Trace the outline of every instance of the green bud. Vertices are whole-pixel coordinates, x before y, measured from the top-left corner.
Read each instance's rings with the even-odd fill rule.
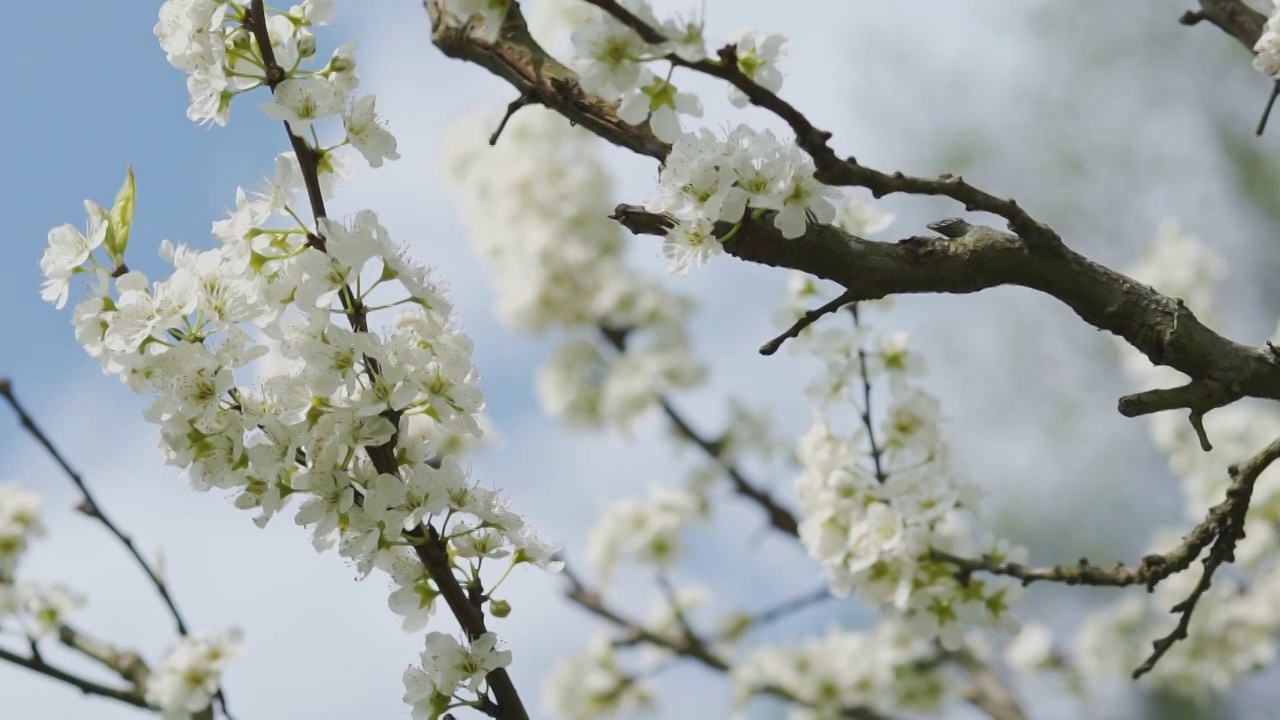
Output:
[[[507,618],[511,612],[511,606],[508,601],[491,598],[489,602],[490,613],[495,617],[500,618]]]
[[[298,38],[297,43],[298,53],[301,58],[308,58],[314,56],[316,49],[316,41],[314,35],[307,34]]]
[[[109,231],[105,244],[105,249],[113,263],[117,266],[123,265],[125,253],[134,216],[136,189],[134,174],[131,165],[127,171],[126,178],[119,190],[109,214]]]

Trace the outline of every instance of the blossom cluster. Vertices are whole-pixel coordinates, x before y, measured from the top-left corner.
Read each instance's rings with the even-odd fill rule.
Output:
[[[552,716],[564,720],[592,720],[605,717],[626,716],[652,709],[655,703],[653,690],[639,674],[627,670],[620,660],[615,643],[605,634],[597,634],[580,653],[564,662],[547,678],[546,704]]]
[[[161,709],[163,717],[167,720],[186,720],[208,708],[220,686],[222,674],[230,662],[242,656],[245,652],[239,629],[232,629],[205,637],[187,636],[164,657],[158,667],[152,670],[147,679],[145,695],[147,702]]]
[[[668,569],[683,557],[685,549],[684,534],[689,527],[708,518],[709,509],[704,498],[689,489],[653,486],[646,500],[624,499],[608,507],[600,516],[591,533],[589,544],[591,565],[600,581],[607,583],[613,579],[622,560],[630,559],[658,570]]]
[[[815,419],[799,443],[800,474],[794,487],[803,512],[799,535],[810,555],[825,568],[834,594],[855,594],[875,606],[888,608],[923,637],[937,637],[947,648],[959,647],[971,625],[1011,627],[1010,607],[1021,594],[1021,587],[992,578],[958,577],[953,566],[934,558],[937,552],[970,557],[983,555],[1016,562],[1025,560],[1025,550],[976,533],[979,490],[957,474],[941,432],[938,402],[913,380],[925,371],[923,361],[901,333],[877,336],[857,314],[843,322],[808,328],[793,342],[792,351],[810,355],[822,363],[822,371],[807,390]],[[788,325],[807,307],[826,299],[809,277],[796,273],[790,286],[792,296],[779,320]],[[858,235],[884,228],[888,220],[849,209],[840,221]],[[863,384],[884,379],[890,394],[882,414],[876,415]],[[854,417],[852,430],[838,429],[851,410]]]
[[[192,119],[226,124],[233,97],[270,84],[273,93],[262,112],[285,123],[295,143],[305,143],[306,158],[285,152],[276,158],[274,174],[256,191],[237,190],[234,210],[212,227],[218,246],[205,250],[163,241],[159,255],[173,270],[155,283],[124,263],[136,192],[131,172],[111,210],[89,201],[86,232],[67,225],[54,230],[41,265],[46,275],[45,298],[61,307],[73,276],[88,278],[88,291],[72,312],[76,337],[105,370],[152,399],[144,415],[159,427],[167,462],[185,469],[194,489],[225,491],[261,525],[295,502],[297,523],[311,528],[316,549],[335,548],[364,577],[376,570],[387,573],[393,588],[388,604],[410,630],[422,627],[441,591],[416,555],[415,546],[440,538],[457,568],[475,578],[482,558],[554,567],[553,548],[539,540],[505,495],[472,482],[453,456],[458,437],[480,436],[483,401],[470,340],[451,320],[451,306],[429,269],[408,256],[369,209],[343,222],[325,218],[307,185],[317,181],[320,199],[328,202],[352,165],[346,148],[355,148],[373,168],[398,157],[395,140],[376,114],[374,95],[358,96],[353,44],[342,45],[322,67],[305,67],[316,52],[315,28],[333,18],[332,0],[308,0],[285,11],[266,8],[266,36],[283,77],[271,77],[250,5],[230,0],[167,0],[155,30],[171,63],[188,73]],[[426,718],[457,691],[487,693],[477,682],[452,682],[467,660],[432,636],[422,666],[406,677],[408,701]],[[196,693],[213,693],[220,663],[236,654],[227,644],[193,644],[174,652],[174,673],[203,677],[198,688],[181,679],[156,691],[194,705]],[[471,646],[487,672],[510,661],[489,635],[487,651]],[[329,118],[341,121],[342,139],[325,147],[317,127]],[[311,197],[312,225],[294,198]]]
[[[664,38],[660,43],[649,43],[636,29],[611,14],[583,6],[575,11],[577,26],[571,33],[572,53],[570,64],[578,73],[583,91],[618,104],[618,118],[634,126],[646,123],[657,138],[671,144],[683,133],[679,116],[702,117],[704,107],[696,94],[681,91],[670,79],[677,63],[722,62],[708,58],[704,33],[705,21],[699,14],[659,22],[647,0],[623,0],[617,4]],[[767,90],[778,91],[783,78],[775,63],[785,54],[786,38],[743,29],[734,33],[729,40],[736,46],[736,65],[741,74]],[[462,20],[480,19],[474,26],[479,37],[488,42],[495,42],[508,9],[508,3],[485,0],[447,0],[446,7]],[[749,99],[738,88],[730,88],[729,99],[735,106],[744,107]],[[670,66],[665,73],[654,73],[648,65],[664,61]],[[542,0],[553,4],[559,0]]]
[[[44,637],[57,630],[67,616],[85,603],[83,598],[60,583],[45,584],[29,580],[18,581],[18,566],[33,540],[44,536],[45,530],[40,518],[41,502],[39,497],[15,482],[0,483],[0,632],[7,626],[34,641]]]
[[[733,677],[739,698],[744,700],[761,691],[780,692],[797,701],[787,716],[792,720],[834,720],[848,716],[850,708],[859,708],[869,716],[900,714],[903,710],[927,713],[938,709],[947,693],[946,681],[936,662],[938,651],[932,643],[916,634],[905,624],[888,619],[861,633],[832,628],[823,636],[801,643],[769,646],[751,654],[734,667]]]
[[[715,235],[715,223],[742,223],[748,208],[756,213],[775,211],[773,223],[786,239],[803,236],[810,218],[819,223],[834,222],[840,191],[815,181],[813,161],[793,143],[782,143],[768,130],[761,132],[740,124],[722,139],[707,130],[683,135],[672,148],[659,176],[659,194],[644,205],[647,211],[670,214],[677,222],[665,238],[664,253],[673,261],[673,270],[682,271],[701,265],[720,252],[732,229],[723,238]]]
[[[1260,72],[1274,78],[1280,78],[1280,2],[1272,1],[1272,7],[1262,33],[1253,48],[1255,54],[1252,65]]]
[[[687,325],[690,302],[631,269],[624,260],[622,230],[608,216],[612,210],[611,181],[590,135],[544,107],[526,107],[510,118],[495,147],[488,146],[488,129],[498,126],[499,118],[488,114],[468,117],[453,125],[445,136],[445,173],[462,211],[466,230],[494,275],[499,315],[512,328],[539,333],[558,328],[568,333],[539,374],[538,394],[546,411],[577,426],[611,426],[624,428],[655,405],[658,394],[697,385],[705,374],[691,354]],[[604,329],[626,337],[626,351],[621,353],[602,346]]]

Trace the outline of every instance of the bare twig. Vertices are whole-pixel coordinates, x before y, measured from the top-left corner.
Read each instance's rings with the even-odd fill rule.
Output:
[[[877,441],[875,427],[872,416],[872,388],[868,373],[869,369],[866,349],[860,345],[857,351],[860,372],[863,388],[863,405],[860,416],[862,422],[866,430],[870,454],[872,458],[875,477],[878,483],[882,485],[887,481],[888,475],[883,466],[883,450]],[[855,328],[860,326],[860,321],[857,304],[853,304],[850,309]]]
[[[495,146],[511,117],[522,108],[535,102],[531,93],[523,93],[509,104],[495,131],[492,133],[489,139],[489,146]]]
[[[1247,510],[1253,486],[1261,472],[1280,455],[1279,440],[1238,468],[1232,470],[1232,482],[1223,501],[1209,510],[1205,518],[1188,533],[1177,547],[1167,553],[1146,555],[1135,567],[1118,563],[1111,567],[1096,566],[1083,559],[1077,564],[1036,568],[986,557],[975,559],[961,557],[935,550],[930,553],[933,558],[956,566],[963,582],[974,572],[983,572],[1017,578],[1027,585],[1037,581],[1057,582],[1072,585],[1111,586],[1116,587],[1144,585],[1150,589],[1169,576],[1184,571],[1212,543],[1216,549],[1221,543],[1226,554],[1243,531],[1243,518]],[[1219,565],[1226,560],[1217,560],[1213,567]]]
[[[139,654],[130,650],[120,650],[64,624],[58,628],[58,639],[63,645],[80,653],[106,667],[129,683],[140,692],[144,689],[150,674],[150,669]]]
[[[110,687],[75,675],[69,672],[48,664],[42,658],[22,656],[0,647],[0,660],[22,667],[71,686],[86,694],[112,699],[141,709],[153,709],[137,689],[129,690]]]
[[[798,538],[798,522],[793,512],[782,505],[760,484],[747,478],[740,468],[726,461],[722,454],[720,444],[704,436],[696,430],[665,396],[659,396],[659,404],[672,426],[679,434],[697,447],[711,460],[720,466],[728,478],[735,492],[749,499],[759,506],[768,516],[771,526],[787,535]],[[619,352],[625,352],[627,331],[604,327],[599,327],[600,333],[607,343]]]
[[[807,608],[834,598],[829,589],[825,585],[817,590],[789,599],[756,614],[751,619],[751,627],[756,628],[766,625]]]
[[[1191,594],[1170,610],[1180,615],[1178,623],[1172,632],[1154,642],[1152,653],[1144,663],[1132,672],[1135,679],[1150,671],[1175,642],[1186,638],[1192,614],[1199,600],[1210,587],[1214,573],[1224,564],[1233,562],[1236,545],[1245,536],[1245,523],[1254,487],[1261,474],[1280,457],[1280,439],[1277,439],[1260,452],[1239,466],[1233,466],[1228,470],[1233,478],[1225,500],[1211,510],[1206,522],[1211,519],[1215,522],[1216,538],[1207,556],[1202,560],[1203,572]]]
[[[847,293],[815,309],[806,312],[783,333],[760,347],[759,351],[761,355],[769,356],[775,354],[787,340],[798,337],[802,332],[823,316],[837,311],[852,302]]]

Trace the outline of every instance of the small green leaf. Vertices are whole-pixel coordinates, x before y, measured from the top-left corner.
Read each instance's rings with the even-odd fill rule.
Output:
[[[134,216],[136,189],[134,174],[131,165],[127,171],[126,178],[117,195],[110,213],[110,230],[106,244],[106,249],[112,261],[118,265],[123,263],[124,257]]]

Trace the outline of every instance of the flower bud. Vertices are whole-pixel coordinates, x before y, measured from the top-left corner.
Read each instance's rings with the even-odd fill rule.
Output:
[[[297,42],[298,52],[300,58],[307,58],[311,57],[316,53],[317,45],[314,35],[308,34],[303,34],[298,37]]]
[[[505,618],[511,613],[511,607],[510,603],[504,600],[495,599],[491,598],[489,602],[490,613],[495,617],[500,618]]]

